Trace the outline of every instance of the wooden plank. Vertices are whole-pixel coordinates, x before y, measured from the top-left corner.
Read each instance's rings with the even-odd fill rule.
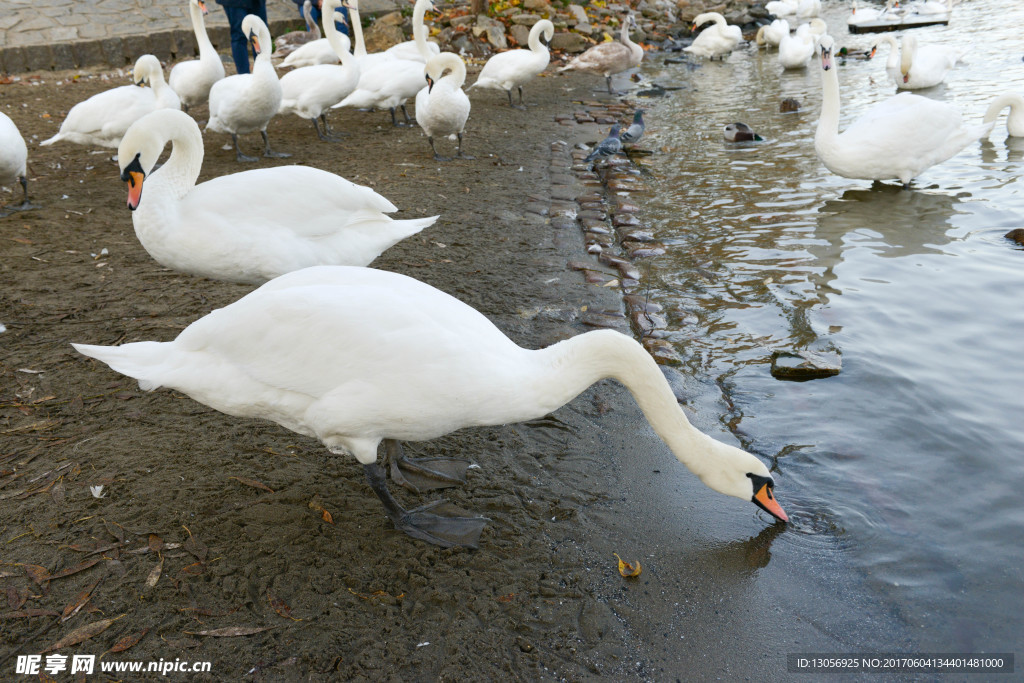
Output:
[[[849,32],[855,34],[859,33],[878,32],[883,32],[937,25],[948,25],[949,19],[922,19],[909,21],[874,21],[848,25]]]

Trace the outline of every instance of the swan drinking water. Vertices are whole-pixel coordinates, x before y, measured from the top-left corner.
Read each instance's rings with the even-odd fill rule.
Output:
[[[840,133],[838,129],[840,106],[838,78],[833,57],[834,40],[828,34],[821,38],[823,105],[815,136],[815,151],[829,170],[843,177],[877,180],[898,179],[907,187],[913,178],[932,166],[953,157],[965,147],[991,131],[995,121],[973,126],[966,126],[959,111],[951,105],[909,93],[900,93],[875,105]]]
[[[367,265],[388,247],[434,223],[437,217],[396,221],[384,214],[396,211],[396,206],[370,188],[356,185],[334,174],[305,166],[284,166],[240,172],[196,184],[203,158],[203,142],[197,123],[183,112],[158,111],[140,120],[127,131],[118,151],[123,180],[129,183],[128,207],[132,209],[135,232],[144,248],[158,262],[175,270],[215,279],[258,284],[290,271],[321,264]],[[172,145],[171,156],[162,167],[152,170],[168,140]]]
[[[984,122],[994,122],[1005,108],[1009,107],[1010,111],[1007,117],[1007,132],[1010,137],[1024,137],[1024,96],[1012,94],[1007,94],[998,97],[991,103],[984,117]]]
[[[116,347],[75,344],[76,349],[137,380],[144,391],[164,387],[185,393],[201,403],[232,416],[262,418],[321,441],[332,454],[353,456],[362,466],[369,484],[396,528],[414,537],[442,546],[476,546],[486,518],[445,516],[435,511],[433,503],[407,511],[388,491],[384,469],[378,462],[378,446],[383,442],[392,458],[401,451],[397,440],[427,441],[464,427],[507,424],[540,418],[569,402],[595,382],[614,377],[630,391],[650,424],[678,459],[714,491],[752,502],[783,522],[788,518],[774,496],[774,481],[766,466],[753,455],[705,435],[690,424],[661,371],[641,344],[612,329],[587,332],[539,350],[521,349],[478,311],[429,285],[399,274],[367,268],[325,266],[305,269],[277,278],[230,305],[195,321],[170,342],[135,342]],[[399,466],[424,467],[399,458]]]

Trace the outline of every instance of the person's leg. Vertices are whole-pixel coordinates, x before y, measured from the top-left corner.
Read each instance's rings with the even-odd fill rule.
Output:
[[[230,28],[231,47],[232,57],[235,64],[237,73],[242,74],[249,73],[248,37],[244,35],[241,26],[245,16],[250,13],[244,7],[223,7],[227,16]]]
[[[337,21],[336,20],[335,24],[339,32],[347,35],[351,35],[348,25]],[[348,10],[346,7],[342,7],[337,11],[335,13],[336,15],[340,14],[344,16],[346,22],[350,21]]]

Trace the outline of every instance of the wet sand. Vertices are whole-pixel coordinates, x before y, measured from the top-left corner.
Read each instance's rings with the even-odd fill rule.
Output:
[[[830,541],[814,542],[813,523],[803,525],[809,542],[771,552],[779,535],[799,532],[772,524],[751,505],[711,492],[684,470],[646,424],[626,390],[603,381],[551,416],[529,423],[467,430],[406,448],[412,456],[461,455],[477,462],[466,487],[445,490],[442,497],[491,519],[477,550],[434,548],[394,531],[354,460],[330,456],[318,443],[272,424],[224,416],[174,392],[141,393],[135,382],[73,352],[69,342],[104,344],[172,338],[191,321],[246,294],[250,288],[177,274],[159,266],[142,249],[133,233],[124,187],[108,154],[67,143],[39,149],[73,103],[112,85],[92,78],[65,85],[47,73],[41,86],[24,82],[0,87],[0,105],[29,140],[30,194],[42,208],[0,219],[0,320],[8,329],[0,337],[0,580],[8,604],[0,604],[0,671],[13,672],[15,655],[41,652],[76,629],[113,619],[105,629],[62,654],[97,654],[145,632],[132,647],[104,659],[211,661],[212,672],[193,680],[494,680],[787,678],[785,653],[908,648],[891,615],[861,589],[856,573],[840,564]],[[306,163],[373,187],[401,208],[396,217],[442,216],[433,227],[385,252],[373,266],[408,274],[448,292],[480,310],[519,344],[536,348],[589,329],[594,321],[627,329],[621,289],[590,284],[566,264],[591,259],[578,226],[552,219],[552,177],[570,174],[572,146],[604,137],[607,125],[556,121],[599,95],[602,78],[574,75],[544,77],[526,89],[529,111],[512,110],[502,92],[474,92],[465,150],[478,160],[435,163],[420,129],[392,129],[387,113],[333,112],[331,125],[350,134],[341,143],[319,143],[306,120],[277,117],[268,129],[273,146],[295,157],[256,164]],[[677,376],[695,424],[725,441],[736,441],[719,423],[722,396],[698,377]],[[244,169],[221,146],[228,137],[208,133],[202,180]],[[613,552],[644,564],[638,580],[619,577]],[[259,632],[228,636],[202,634],[232,628]],[[435,498],[397,493],[410,506]],[[245,136],[244,150],[255,151],[259,136]],[[60,613],[80,602],[79,611],[62,623]]]

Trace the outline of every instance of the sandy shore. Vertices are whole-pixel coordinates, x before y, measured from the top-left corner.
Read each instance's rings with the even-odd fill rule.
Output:
[[[227,417],[172,392],[141,393],[135,383],[73,352],[70,341],[103,344],[172,337],[189,322],[242,296],[249,288],[172,273],[153,262],[134,237],[123,184],[108,154],[69,144],[40,149],[36,142],[52,135],[70,105],[112,84],[95,79],[60,82],[71,74],[0,86],[0,104],[30,141],[30,192],[40,209],[0,219],[0,320],[8,329],[0,338],[0,582],[8,598],[1,610],[0,672],[14,672],[16,655],[40,653],[79,628],[115,621],[63,654],[101,654],[123,639],[143,635],[130,648],[105,659],[211,661],[211,673],[193,680],[518,680],[786,678],[785,653],[849,650],[848,643],[908,646],[828,546],[791,544],[773,553],[773,542],[792,531],[769,523],[754,507],[707,490],[674,459],[618,384],[602,382],[553,415],[527,424],[466,430],[409,448],[414,455],[459,454],[478,462],[466,487],[443,492],[454,504],[492,518],[477,550],[439,550],[395,532],[353,461],[331,457],[318,443],[270,424]],[[331,123],[350,135],[336,145],[318,142],[308,121],[278,117],[269,128],[274,148],[294,154],[292,162],[318,166],[375,188],[400,207],[400,218],[441,214],[435,226],[389,250],[373,265],[418,277],[478,308],[519,344],[535,348],[587,330],[586,320],[624,321],[620,290],[590,285],[566,263],[588,258],[579,228],[554,227],[542,207],[552,204],[552,176],[569,173],[571,146],[603,137],[606,125],[560,123],[555,119],[594,99],[602,79],[576,75],[544,77],[527,88],[528,112],[511,110],[501,92],[475,93],[465,147],[477,160],[437,164],[419,128],[393,129],[386,113],[336,112]],[[717,420],[717,391],[695,378],[679,378],[695,424],[727,441]],[[242,169],[217,135],[209,134],[202,180]],[[644,564],[640,579],[620,578],[612,552]],[[203,634],[229,627],[259,632],[225,637]],[[61,622],[61,612],[81,601],[77,614]]]

